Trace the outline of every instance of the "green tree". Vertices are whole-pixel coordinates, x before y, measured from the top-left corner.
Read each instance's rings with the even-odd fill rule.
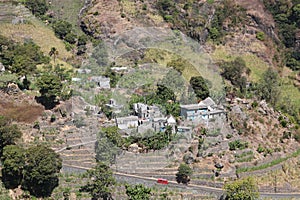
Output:
[[[168,72],[164,77],[159,83],[166,86],[173,91],[177,97],[183,96],[182,95],[184,92],[186,87],[184,86],[186,85],[185,81],[183,77],[178,71],[172,69],[168,71]]]
[[[25,158],[24,149],[15,145],[7,145],[9,146],[5,146],[3,150],[3,154],[1,158],[2,164],[2,181],[4,184],[6,188],[13,189],[18,187],[21,183],[23,176],[23,168],[25,164]]]
[[[57,101],[56,102],[56,97],[60,96],[62,88],[63,88],[62,84],[59,78],[59,77],[54,74],[44,74],[38,79],[37,83],[37,86],[41,95],[41,97],[37,100],[43,105],[44,105],[46,109],[50,109],[52,108],[56,105]]]
[[[174,59],[167,63],[167,67],[171,67],[172,68],[181,74],[182,74],[185,68],[186,63],[185,62],[182,58],[176,58],[178,59]]]
[[[195,77],[191,77],[190,82],[190,84],[194,91],[197,97],[203,100],[208,97],[209,97],[209,89],[206,83],[206,82],[202,76],[197,76]]]
[[[110,78],[110,87],[115,88],[120,78],[120,75],[115,72],[109,67],[108,67],[105,72],[104,75],[106,77]]]
[[[85,35],[80,35],[78,38],[77,46],[79,46],[86,45],[88,40],[88,37]]]
[[[179,165],[178,172],[176,174],[176,181],[179,183],[188,184],[190,180],[190,176],[191,176],[193,172],[191,168],[187,164],[183,163]]]
[[[122,137],[119,132],[119,130],[117,126],[113,126],[109,127],[103,127],[101,130],[105,135],[112,143],[118,147],[122,147],[123,143],[124,143],[124,139]]]
[[[157,84],[156,97],[159,102],[157,103],[165,103],[169,100],[175,101],[176,99],[176,97],[173,91],[169,88],[163,85],[159,84]]]
[[[76,38],[77,38],[76,34],[75,34],[71,32],[67,34],[66,35],[64,38],[65,41],[71,44],[75,44],[76,42]]]
[[[141,184],[136,185],[132,186],[132,185],[127,184],[125,185],[126,191],[126,193],[129,198],[129,200],[149,200],[151,195],[151,188],[148,188]]]
[[[112,142],[105,134],[102,130],[98,134],[98,136],[96,144],[96,159],[97,161],[105,163],[110,164],[114,163],[119,150],[119,147]],[[111,137],[113,137],[112,135]]]
[[[58,186],[58,175],[62,166],[62,160],[59,156],[59,154],[55,153],[54,150],[42,145],[34,146],[28,148],[25,155],[25,164],[23,174],[24,174],[22,186],[27,190],[33,195],[37,197],[46,197],[50,196],[54,188]]]
[[[22,133],[17,126],[18,125],[11,125],[7,119],[5,117],[1,116],[0,117],[0,156],[2,156],[3,150],[4,147],[8,145],[14,145],[19,138],[21,138],[22,134]]]
[[[57,37],[61,38],[59,39],[63,39],[67,36],[66,35],[72,32],[72,24],[69,23],[69,22],[62,20],[58,20],[52,25],[54,26],[52,26],[55,33]]]
[[[48,10],[48,5],[46,1],[47,0],[25,0],[25,5],[34,15],[39,16],[44,15]]]
[[[259,93],[259,97],[260,95],[261,99],[265,99],[267,102],[271,103],[271,105],[275,106],[279,98],[280,94],[279,81],[280,81],[278,73],[274,70],[270,68],[265,72],[264,71],[262,78],[259,83],[258,87]]]
[[[258,189],[257,185],[255,183],[253,178],[249,177],[247,177],[247,178],[234,181],[235,182],[227,183],[224,186],[224,187],[226,198],[224,199],[231,200],[251,200],[258,199],[259,196]]]
[[[237,57],[234,61],[222,63],[221,67],[223,70],[223,72],[221,74],[224,78],[228,80],[235,86],[237,86],[240,90],[242,93],[245,89],[246,85],[246,80],[247,80],[244,74],[250,74],[250,70],[246,67],[246,63],[245,62],[241,57]]]
[[[18,82],[18,78],[15,74],[7,73],[3,73],[5,74],[1,74],[0,79],[0,89],[1,89],[5,90],[7,87],[8,83],[14,83]]]
[[[173,102],[169,103],[166,103],[164,106],[166,110],[166,114],[169,115],[173,115],[171,116],[178,117],[180,114],[180,104],[176,102],[175,103]]]
[[[38,46],[34,43],[30,41],[23,44],[14,44],[12,45],[2,52],[2,54],[0,57],[3,64],[8,69],[13,73],[15,73],[21,76],[26,76],[34,74],[36,71],[36,66],[40,64],[45,64],[49,63],[49,57],[44,56],[42,51],[41,51],[39,46]]]
[[[57,57],[59,53],[57,49],[54,47],[53,46],[49,52],[49,55],[51,58],[52,56],[55,64],[56,58]]]
[[[82,191],[87,192],[91,194],[93,200],[96,200],[101,198],[105,200],[109,200],[112,199],[112,188],[116,183],[116,181],[111,170],[108,165],[104,164],[105,163],[98,162],[96,166],[92,169],[87,172],[87,174],[89,178],[89,180],[87,184],[81,187],[80,191]]]

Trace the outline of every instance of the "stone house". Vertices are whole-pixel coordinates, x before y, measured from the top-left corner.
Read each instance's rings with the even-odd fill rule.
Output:
[[[5,72],[5,67],[0,61],[0,72]]]
[[[171,126],[172,128],[172,132],[175,133],[176,131],[176,123],[177,125],[175,118],[171,115],[168,117],[164,117],[154,118],[152,121],[152,128],[153,128],[155,132],[163,132],[165,131],[167,126]]]
[[[90,74],[91,73],[91,69],[88,69],[85,68],[81,69],[77,69],[77,72],[80,74]]]
[[[108,107],[115,113],[121,113],[121,109],[123,108],[123,105],[121,105],[117,104],[116,100],[114,99],[110,99],[108,103],[105,105]]]
[[[183,126],[178,126],[177,129],[177,133],[183,133],[181,134],[185,133],[189,133],[193,130],[192,129],[191,127]]]
[[[102,89],[110,89],[110,78],[105,77],[101,76],[93,76],[89,78],[89,80],[96,83],[98,87],[100,87]]]
[[[135,103],[133,106],[134,110],[134,114],[140,118],[141,119],[146,120],[150,120],[154,118],[161,117],[162,115],[160,111],[159,107],[158,107],[154,105],[150,106],[146,104],[140,103]]]

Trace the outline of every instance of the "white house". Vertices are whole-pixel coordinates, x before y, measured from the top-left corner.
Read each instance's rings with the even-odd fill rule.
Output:
[[[122,117],[118,118],[115,119],[116,125],[119,129],[124,130],[133,128],[137,128],[139,124],[138,117],[136,116],[130,116],[126,117]]]
[[[183,117],[187,120],[191,121],[204,119],[208,119],[213,118],[217,116],[221,116],[225,114],[226,112],[222,107],[218,106],[217,105],[210,97],[209,97],[197,104],[181,105],[180,106],[181,109],[180,114]]]

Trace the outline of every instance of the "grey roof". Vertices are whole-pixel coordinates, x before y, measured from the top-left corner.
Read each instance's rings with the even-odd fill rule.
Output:
[[[212,106],[210,107],[215,106],[216,106],[216,103],[209,97],[208,96],[205,100],[201,101],[202,103],[208,106]]]
[[[105,77],[101,76],[93,76],[89,78],[91,79],[89,80],[97,82],[110,81],[110,78]]]
[[[183,126],[179,126],[176,128],[181,129],[192,129],[192,127]]]
[[[209,112],[210,115],[219,114],[226,113],[226,111],[222,110],[214,110]]]
[[[155,122],[162,121],[166,121],[168,119],[164,118],[154,118],[153,121]]]
[[[180,105],[180,107],[188,110],[194,110],[206,108],[208,107],[204,105],[194,104],[191,104],[187,105]]]
[[[116,118],[117,121],[138,121],[138,117],[136,116],[126,116],[128,117],[124,117]]]

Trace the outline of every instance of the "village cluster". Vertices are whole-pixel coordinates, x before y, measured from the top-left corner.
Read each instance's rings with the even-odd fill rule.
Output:
[[[149,105],[140,102],[133,104],[132,115],[121,117],[113,117],[113,121],[118,128],[124,132],[130,133],[133,130],[138,133],[145,133],[150,130],[154,132],[164,132],[167,126],[172,126],[172,133],[191,133],[194,127],[201,124],[206,125],[210,121],[212,121],[218,118],[226,118],[226,112],[222,105],[218,105],[214,102],[212,98],[209,97],[195,104],[180,105],[180,120],[176,119],[171,115],[164,115],[160,107],[156,105]],[[110,79],[102,76],[92,76],[87,79],[97,85],[96,89],[110,89]],[[111,109],[114,114],[120,114],[123,106],[118,104],[115,99],[110,99],[105,106],[109,107],[110,111]],[[88,69],[80,69],[77,73],[85,74],[89,74],[91,71]],[[82,80],[74,77],[73,81],[77,82]]]

